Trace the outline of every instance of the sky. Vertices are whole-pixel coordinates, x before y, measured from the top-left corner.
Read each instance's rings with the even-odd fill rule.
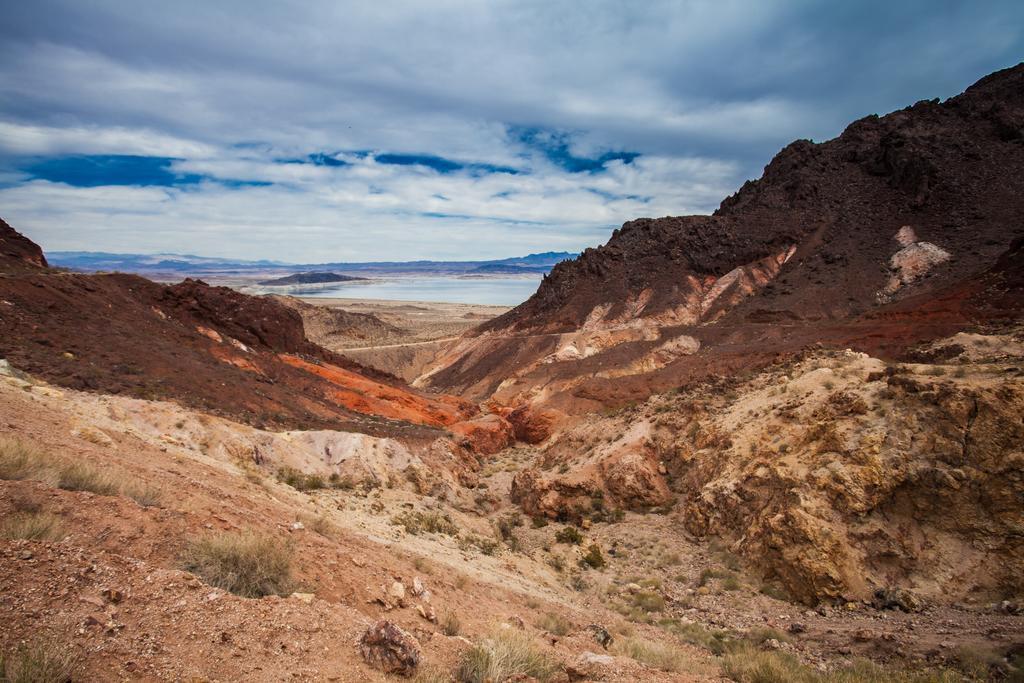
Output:
[[[854,2],[689,1],[661,2],[432,0],[428,2],[232,1],[0,0],[0,216],[49,250],[172,253],[296,262],[498,258],[544,251],[575,251],[605,242],[613,228],[635,217],[709,213],[747,179],[756,178],[777,150],[794,139],[827,140],[857,118],[900,108],[922,99],[951,97],[984,75],[1024,60],[1024,3],[1019,1],[861,0]]]

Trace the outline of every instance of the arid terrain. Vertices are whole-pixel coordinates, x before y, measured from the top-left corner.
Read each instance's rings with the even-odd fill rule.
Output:
[[[3,672],[53,672],[41,680],[246,681],[706,681],[832,683],[1024,680],[1024,64],[986,77],[957,97],[855,122],[835,141],[792,143],[713,215],[638,220],[617,229],[607,244],[557,266],[531,299],[515,308],[254,296],[192,280],[164,286],[134,275],[71,273],[51,268],[33,241],[0,221],[0,648]]]
[[[411,383],[448,344],[470,329],[508,311],[508,307],[452,303],[387,301],[375,300],[282,297],[280,301],[301,314],[308,338],[322,346],[371,367],[383,369]]]

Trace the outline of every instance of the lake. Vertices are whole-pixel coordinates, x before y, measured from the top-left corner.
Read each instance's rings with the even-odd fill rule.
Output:
[[[540,278],[483,278],[425,277],[421,278],[401,278],[374,280],[369,282],[341,283],[327,287],[291,293],[305,297],[328,298],[348,298],[440,302],[508,306],[518,305],[530,297],[540,285]]]

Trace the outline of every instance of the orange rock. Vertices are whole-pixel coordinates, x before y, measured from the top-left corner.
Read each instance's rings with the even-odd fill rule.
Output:
[[[514,443],[514,433],[512,425],[505,419],[497,415],[489,414],[470,420],[453,424],[449,428],[452,433],[465,439],[469,447],[475,452],[481,454],[494,454]]]

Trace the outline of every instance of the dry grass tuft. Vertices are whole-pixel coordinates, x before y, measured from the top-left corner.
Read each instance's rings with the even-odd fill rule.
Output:
[[[45,467],[46,457],[38,448],[20,439],[8,436],[0,436],[0,479],[9,480],[19,480],[37,478]]]
[[[144,507],[160,507],[162,500],[162,492],[160,488],[152,485],[144,484],[131,484],[123,487],[122,493]]]
[[[648,640],[636,637],[619,638],[613,642],[610,649],[615,654],[628,657],[651,667],[670,672],[678,672],[690,670],[693,659],[688,652],[672,644]]]
[[[57,541],[64,537],[61,519],[55,515],[45,512],[18,512],[5,517],[0,525],[0,538],[15,540]]]
[[[67,646],[41,642],[30,645],[23,645],[10,655],[0,654],[0,681],[7,683],[65,683],[72,680],[76,666],[75,657]]]
[[[558,672],[559,668],[555,660],[539,649],[530,636],[521,631],[508,629],[496,631],[489,637],[466,651],[456,675],[457,680],[463,683],[500,683],[516,675],[532,677],[545,682]]]
[[[64,464],[59,473],[58,482],[59,488],[71,491],[88,491],[101,495],[110,496],[119,495],[123,481],[119,481],[109,472],[84,462]]]
[[[882,666],[863,660],[829,672],[821,673],[802,664],[790,654],[771,651],[760,651],[750,644],[736,647],[722,659],[723,673],[738,683],[961,683],[964,679],[958,674],[949,670],[912,672]]]
[[[244,597],[260,597],[270,595],[286,595],[291,592],[293,585],[291,574],[292,549],[269,536],[251,532],[230,532],[213,535],[194,541],[187,547],[182,559],[182,568],[200,576],[206,583]]]
[[[114,469],[102,468],[87,462],[80,461],[72,462],[52,455],[24,441],[6,436],[0,436],[0,479],[14,480],[31,479],[41,480],[69,491],[86,491],[105,496],[126,495],[145,507],[158,506],[163,496],[157,487],[136,482]]]
[[[555,635],[562,636],[566,635],[572,630],[573,626],[572,622],[561,615],[553,613],[544,613],[536,623],[536,626]]]
[[[461,630],[461,622],[457,614],[453,611],[447,611],[442,616],[440,620],[440,625],[443,633],[447,636],[458,636]]]

